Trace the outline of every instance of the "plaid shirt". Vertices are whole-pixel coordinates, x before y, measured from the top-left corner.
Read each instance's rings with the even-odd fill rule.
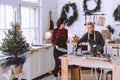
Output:
[[[68,38],[68,30],[64,28],[63,29],[59,29],[58,28],[54,29],[52,36],[52,42],[53,46],[59,45],[62,44],[60,45],[65,44],[66,44],[66,42]]]

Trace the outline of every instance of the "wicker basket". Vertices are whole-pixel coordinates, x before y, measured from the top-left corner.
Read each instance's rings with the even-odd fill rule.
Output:
[[[22,72],[23,64],[20,64],[20,65],[13,69],[13,74],[20,74]]]

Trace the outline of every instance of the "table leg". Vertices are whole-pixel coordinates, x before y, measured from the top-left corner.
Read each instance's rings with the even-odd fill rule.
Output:
[[[120,65],[116,65],[116,67],[114,68],[112,76],[114,77],[112,77],[113,79],[111,80],[120,80]]]
[[[71,80],[81,80],[79,79],[80,77],[80,71],[79,67],[74,69],[73,70],[73,74],[72,72],[73,76],[73,79]]]
[[[61,68],[62,76],[62,80],[68,80],[68,60],[66,59],[62,59],[61,62]]]

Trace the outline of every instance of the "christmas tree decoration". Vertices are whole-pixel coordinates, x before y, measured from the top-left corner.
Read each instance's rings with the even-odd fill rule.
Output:
[[[24,63],[27,56],[27,54],[30,48],[29,44],[26,42],[25,38],[22,34],[22,33],[21,29],[20,24],[17,23],[13,24],[12,22],[12,28],[7,31],[9,32],[4,32],[6,37],[4,38],[2,43],[1,52],[3,55],[0,59],[0,66],[7,69],[7,68],[16,67],[19,65]]]
[[[80,38],[76,35],[75,35],[71,38],[73,38],[72,41],[72,42],[77,43],[79,39]]]

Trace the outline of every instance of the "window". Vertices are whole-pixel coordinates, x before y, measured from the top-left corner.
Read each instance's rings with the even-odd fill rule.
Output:
[[[39,25],[36,25],[36,19],[37,21],[35,13],[37,12],[37,9],[31,8],[21,7],[21,24],[22,30],[24,35],[27,36],[27,41],[30,43],[35,43],[36,41],[36,44],[40,42],[38,42],[39,40],[37,37],[38,31],[38,27],[37,26]]]
[[[14,10],[12,6],[4,5],[0,5],[0,36],[1,34],[0,38],[0,42],[2,42],[2,38],[3,40],[5,36],[4,32],[8,31],[9,28],[11,28],[10,23],[13,22],[13,18],[14,20],[13,15]]]
[[[12,22],[16,22],[15,21],[19,23],[21,23],[21,28],[23,32],[23,34],[26,38],[28,40],[26,41],[30,43],[37,42],[35,43],[40,43],[40,34],[38,34],[38,32],[40,33],[40,28],[37,26],[40,26],[39,20],[40,16],[39,17],[40,13],[40,9],[39,5],[38,0],[15,0],[15,1],[13,0],[13,2],[9,3],[8,4],[6,0],[6,2],[2,4],[1,2],[0,7],[0,35],[1,35],[0,39],[0,43],[2,42],[2,38],[3,40],[5,36],[4,32],[7,32],[11,27],[10,23]]]

